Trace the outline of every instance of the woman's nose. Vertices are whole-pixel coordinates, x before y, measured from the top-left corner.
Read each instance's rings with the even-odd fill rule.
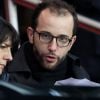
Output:
[[[12,55],[10,47],[9,50],[8,48],[5,54],[4,58],[9,61],[12,61],[13,58]]]

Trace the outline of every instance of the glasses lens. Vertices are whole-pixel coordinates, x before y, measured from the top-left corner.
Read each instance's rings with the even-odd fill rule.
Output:
[[[67,46],[70,40],[67,36],[63,35],[62,35],[58,37],[57,40],[58,46],[62,47]]]
[[[46,32],[41,32],[40,35],[40,39],[42,42],[49,43],[52,39],[52,35],[51,37],[50,33]]]

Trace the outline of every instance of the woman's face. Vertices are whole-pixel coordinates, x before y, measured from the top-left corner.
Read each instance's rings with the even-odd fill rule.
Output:
[[[1,75],[3,71],[5,66],[6,66],[7,62],[12,60],[11,47],[11,43],[10,39],[7,39],[7,40],[1,43],[0,46],[0,73]]]

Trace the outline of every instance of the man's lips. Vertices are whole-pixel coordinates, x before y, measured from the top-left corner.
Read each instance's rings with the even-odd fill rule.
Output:
[[[45,58],[47,62],[52,63],[57,59],[55,56],[49,55],[51,56],[46,56]]]

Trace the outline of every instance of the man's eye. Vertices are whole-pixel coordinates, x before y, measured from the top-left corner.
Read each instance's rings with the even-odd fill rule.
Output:
[[[47,33],[41,33],[41,37],[46,38],[50,38],[51,36]]]
[[[58,41],[64,42],[68,42],[68,37],[64,36],[60,36],[58,39],[60,40]]]

